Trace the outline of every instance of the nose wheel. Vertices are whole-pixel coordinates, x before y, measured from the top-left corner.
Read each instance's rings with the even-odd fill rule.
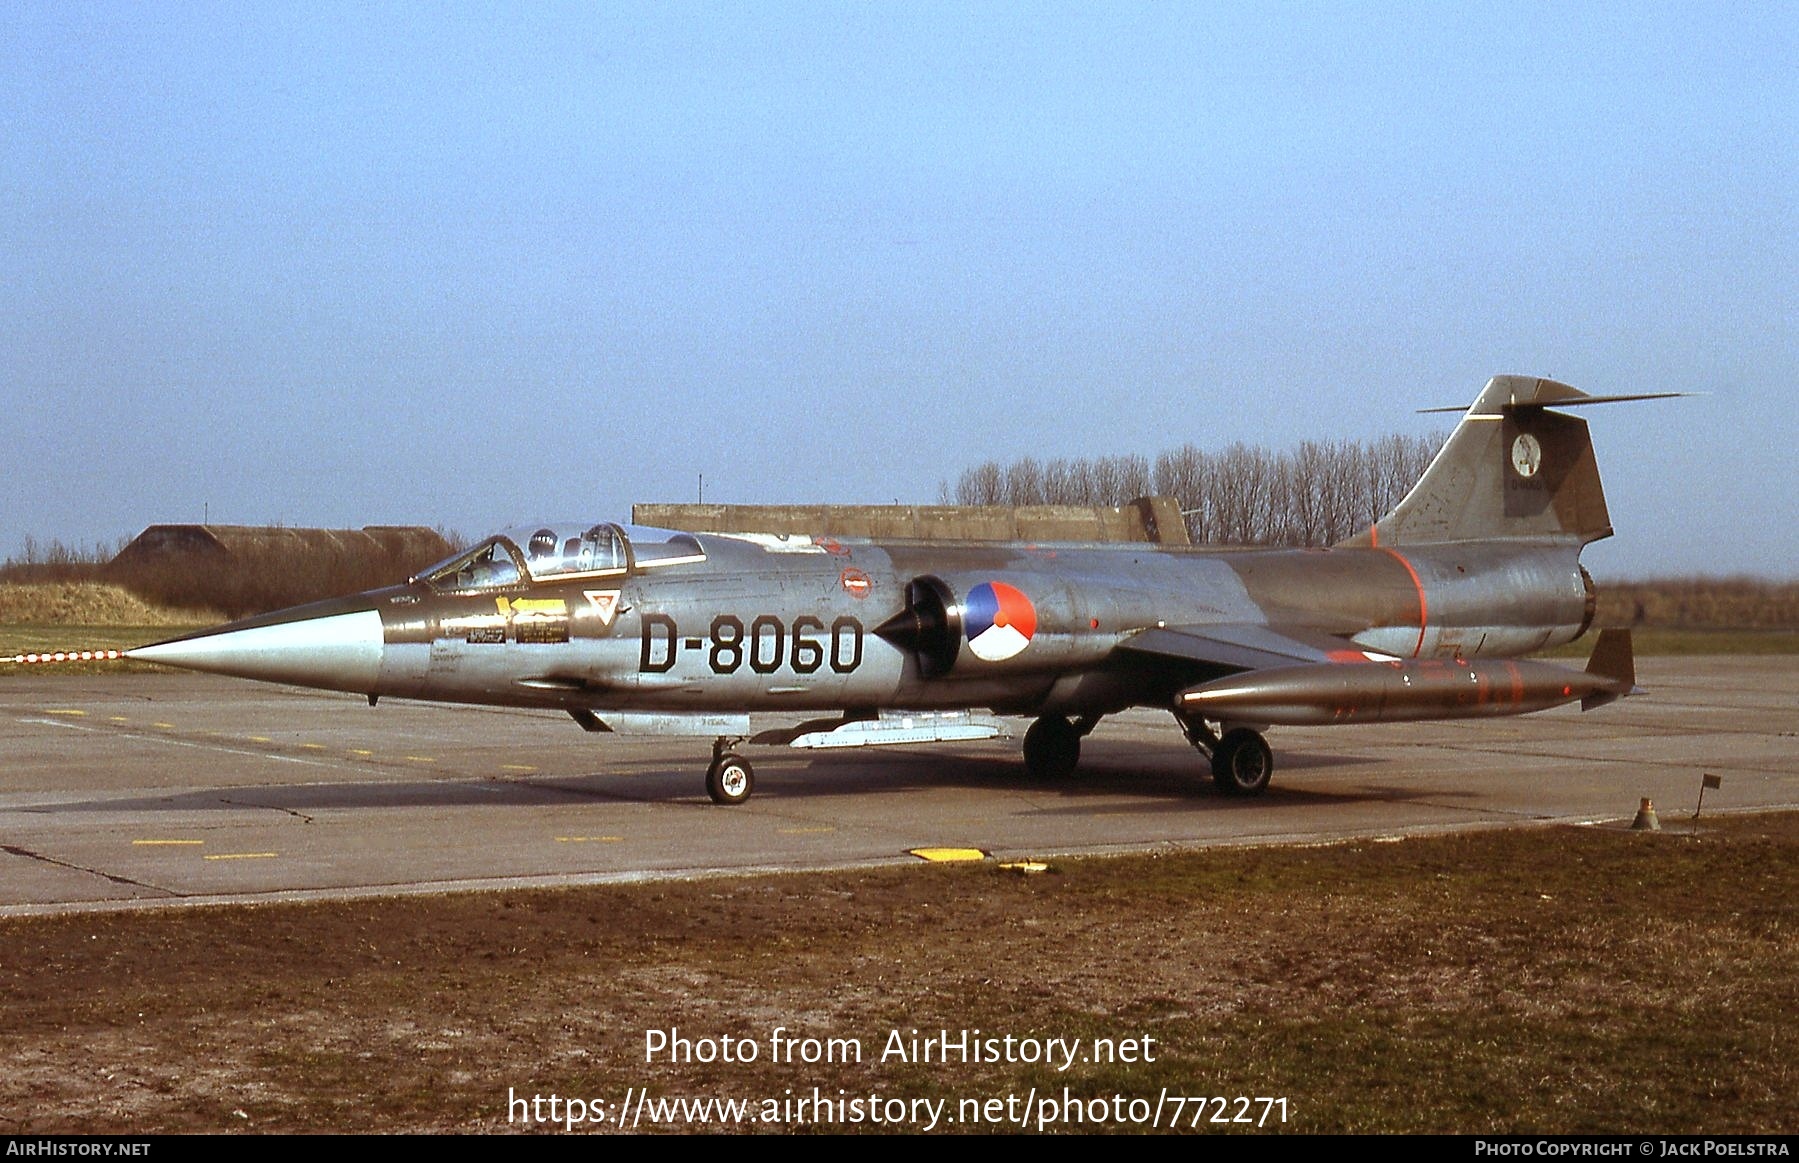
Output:
[[[751,796],[754,786],[753,769],[749,763],[729,749],[730,741],[722,739],[715,742],[713,758],[706,775],[706,785],[709,796],[717,804],[730,806],[743,803]]]

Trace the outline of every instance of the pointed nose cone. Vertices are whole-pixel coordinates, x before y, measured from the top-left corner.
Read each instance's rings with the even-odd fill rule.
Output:
[[[266,616],[126,651],[127,658],[230,676],[360,693],[376,693],[384,638],[380,614],[371,608],[296,617],[298,610]]]

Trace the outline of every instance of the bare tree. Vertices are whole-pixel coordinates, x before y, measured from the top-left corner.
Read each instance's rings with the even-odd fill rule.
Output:
[[[952,493],[956,504],[1117,506],[1152,493],[1175,498],[1186,518],[1190,541],[1200,544],[1330,545],[1353,535],[1389,511],[1422,474],[1447,434],[1420,437],[1393,435],[1370,443],[1350,441],[1305,442],[1281,454],[1239,443],[1212,454],[1190,444],[1150,460],[1137,454],[1039,462],[1028,457],[1005,467],[990,461],[960,474]],[[946,482],[941,491],[947,500],[952,492]]]
[[[1046,503],[1043,486],[1043,470],[1035,459],[1027,457],[1008,466],[1004,475],[1004,489],[1005,503],[1012,506],[1039,505]]]
[[[997,461],[986,461],[962,472],[958,479],[954,494],[956,503],[963,505],[995,505],[1004,504],[1003,482],[1004,472]]]

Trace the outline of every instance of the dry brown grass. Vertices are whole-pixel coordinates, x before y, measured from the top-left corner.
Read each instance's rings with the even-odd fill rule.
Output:
[[[1758,629],[1799,629],[1799,581],[1776,582],[1746,577],[1677,577],[1600,583],[1596,625],[1684,629],[1727,630]]]
[[[1036,1095],[1279,1095],[1291,1099],[1283,1130],[1317,1133],[1777,1133],[1790,1127],[1799,1087],[1799,1027],[1790,1016],[1799,970],[1792,886],[1799,871],[1799,815],[1725,817],[1656,834],[1597,828],[1522,829],[1404,841],[1061,861],[1049,875],[1022,878],[984,864],[570,889],[0,921],[1,1109],[9,1133],[217,1131],[508,1131],[508,1088],[620,1102],[631,1086],[670,1096],[883,1095],[951,1099]],[[1076,1067],[880,1061],[889,1030],[1045,1037],[1155,1038],[1154,1063]],[[645,1031],[673,1026],[688,1036],[768,1040],[772,1032],[860,1039],[868,1053],[861,1064],[677,1064],[645,1062]]]
[[[215,611],[175,610],[153,605],[117,585],[68,581],[37,584],[0,584],[0,625],[26,624],[40,626],[122,626],[145,627],[208,624],[224,620]]]

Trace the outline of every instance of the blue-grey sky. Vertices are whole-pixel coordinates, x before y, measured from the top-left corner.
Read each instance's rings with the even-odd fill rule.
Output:
[[[1692,389],[1706,397],[1590,411],[1618,536],[1587,553],[1602,577],[1692,571],[1798,576],[1799,7],[1788,3],[1545,5],[1004,4],[134,5],[15,1],[0,6],[0,377],[6,465],[0,557],[26,537],[108,543],[156,521],[440,524],[471,534],[539,518],[625,518],[633,501],[693,499],[700,473],[712,501],[934,502],[940,482],[979,460],[1090,455],[1437,430],[1415,407],[1466,402],[1497,371],[1553,376],[1595,393]]]

